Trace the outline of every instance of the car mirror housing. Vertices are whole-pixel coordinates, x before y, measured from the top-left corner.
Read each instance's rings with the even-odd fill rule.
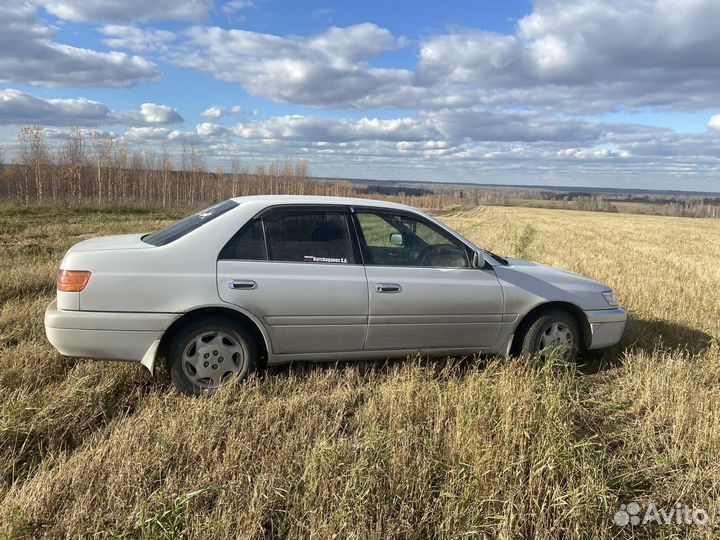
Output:
[[[480,269],[485,267],[487,263],[484,258],[479,252],[474,250],[472,256],[471,263],[471,267]]]
[[[404,244],[404,240],[402,234],[400,233],[392,233],[389,238],[389,241],[391,245],[397,246],[401,246]]]

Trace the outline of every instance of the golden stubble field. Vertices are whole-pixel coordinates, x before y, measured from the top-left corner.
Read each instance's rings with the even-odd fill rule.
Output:
[[[169,214],[62,209],[0,209],[0,537],[290,538],[565,537],[718,537],[720,529],[720,221],[518,208],[484,208],[438,215],[475,242],[501,254],[524,257],[588,275],[613,286],[630,315],[626,338],[616,349],[584,358],[577,367],[495,358],[402,361],[332,365],[297,365],[273,369],[210,398],[193,399],[176,393],[163,373],[153,379],[139,366],[61,358],[44,339],[41,315],[54,293],[54,273],[67,247],[85,237],[152,230],[180,216]],[[631,501],[672,511],[676,503],[704,509],[709,515],[709,525],[614,526],[613,514]]]

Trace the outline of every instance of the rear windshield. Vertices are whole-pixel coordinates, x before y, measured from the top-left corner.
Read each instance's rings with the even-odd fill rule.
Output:
[[[185,218],[165,228],[153,233],[143,236],[142,240],[147,243],[156,246],[162,246],[170,243],[198,228],[219,216],[236,207],[238,203],[232,200],[228,200]]]

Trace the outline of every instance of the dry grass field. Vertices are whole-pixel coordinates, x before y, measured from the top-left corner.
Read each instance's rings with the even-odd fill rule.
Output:
[[[187,398],[173,389],[164,373],[152,379],[141,366],[61,358],[44,339],[42,311],[54,295],[54,277],[58,262],[69,245],[91,236],[152,230],[178,217],[160,213],[1,208],[0,224],[0,537],[290,538],[423,538],[428,537],[539,538],[718,538],[720,526],[720,221],[523,208],[482,208],[438,216],[477,243],[501,254],[528,258],[588,275],[614,287],[631,317],[623,344],[602,354],[586,355],[576,367],[505,359],[408,359],[404,361],[332,365],[298,365],[276,368],[209,398]],[[708,525],[614,526],[613,516],[621,504],[635,501],[671,510],[676,503],[703,508],[710,516]]]

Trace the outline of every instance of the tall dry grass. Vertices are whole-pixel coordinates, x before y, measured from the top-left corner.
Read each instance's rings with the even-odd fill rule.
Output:
[[[0,537],[139,537],[148,538],[331,537],[630,538],[685,537],[715,538],[720,534],[720,372],[719,327],[720,223],[714,221],[529,209],[483,208],[439,216],[479,244],[506,255],[522,255],[597,278],[615,287],[631,318],[624,343],[605,353],[585,357],[578,366],[500,359],[408,360],[391,362],[293,366],[273,369],[209,398],[192,399],[175,392],[164,375],[153,379],[139,366],[61,358],[43,339],[43,308],[52,299],[54,269],[67,246],[92,235],[151,230],[179,216],[155,212],[0,208],[1,273],[0,298]],[[702,507],[711,514],[709,527],[615,527],[611,519],[620,504],[635,501],[670,508],[676,502]]]

